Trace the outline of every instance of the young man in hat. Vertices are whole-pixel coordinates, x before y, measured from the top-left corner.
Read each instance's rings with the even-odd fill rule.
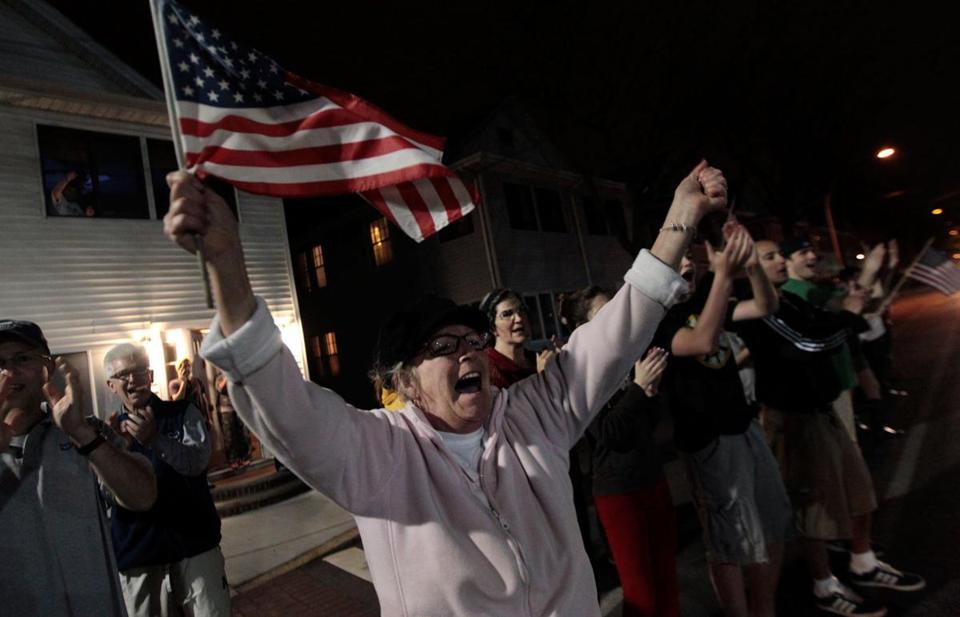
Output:
[[[131,510],[147,511],[156,500],[156,481],[150,464],[144,457],[125,451],[125,442],[99,420],[83,415],[78,373],[60,358],[52,359],[45,338],[36,323],[0,319],[0,528],[8,530],[0,563],[0,594],[4,614],[19,615],[118,617],[125,615],[100,485],[112,494],[117,503]],[[66,385],[62,391],[53,384],[55,371],[62,373]]]
[[[165,234],[187,250],[194,250],[192,234],[201,234],[219,312],[201,351],[205,357],[227,373],[235,409],[288,467],[355,515],[383,615],[595,617],[600,615],[594,578],[577,526],[568,474],[569,450],[645,350],[667,308],[685,292],[686,285],[675,271],[700,219],[726,203],[726,183],[720,172],[703,163],[679,184],[664,225],[651,250],[642,252],[625,275],[626,283],[590,323],[581,326],[541,372],[506,389],[490,388],[487,323],[480,311],[448,302],[398,313],[382,332],[380,358],[407,405],[398,412],[356,410],[332,391],[304,381],[262,299],[255,298],[245,271],[236,222],[223,201],[186,172],[171,173],[171,208],[165,219]]]

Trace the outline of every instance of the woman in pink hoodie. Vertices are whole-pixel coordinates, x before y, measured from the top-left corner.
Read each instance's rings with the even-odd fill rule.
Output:
[[[726,182],[720,172],[701,163],[678,187],[664,225],[651,250],[643,250],[625,276],[626,283],[594,319],[575,332],[542,372],[505,389],[491,388],[485,348],[489,341],[473,310],[434,299],[431,310],[408,311],[393,319],[379,345],[381,361],[392,363],[391,379],[407,405],[398,412],[356,410],[334,392],[304,380],[262,300],[254,296],[245,270],[236,222],[222,199],[184,171],[170,174],[171,208],[165,219],[165,234],[187,250],[194,250],[193,233],[202,235],[218,311],[201,353],[229,376],[231,399],[244,421],[293,472],[355,514],[383,616],[545,616],[594,617],[600,615],[592,572],[578,530],[567,472],[569,450],[648,345],[664,313],[687,289],[675,270],[703,215],[726,204]]]

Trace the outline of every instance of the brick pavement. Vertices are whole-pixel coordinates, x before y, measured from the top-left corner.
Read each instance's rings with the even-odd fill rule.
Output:
[[[240,594],[233,598],[233,617],[378,617],[380,613],[379,606],[372,584],[317,558],[308,564],[273,579],[256,588]]]

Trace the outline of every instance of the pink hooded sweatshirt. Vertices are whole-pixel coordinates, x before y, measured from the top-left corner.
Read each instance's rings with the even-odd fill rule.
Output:
[[[215,318],[201,354],[228,374],[231,399],[243,420],[294,473],[355,515],[384,617],[598,617],[597,589],[577,524],[568,472],[569,450],[645,350],[666,310],[686,291],[686,282],[649,252],[643,250],[625,276],[626,283],[593,320],[579,328],[543,372],[494,393],[477,482],[472,481],[418,408],[410,404],[398,412],[356,410],[334,392],[304,380],[261,298],[253,318],[225,339]]]

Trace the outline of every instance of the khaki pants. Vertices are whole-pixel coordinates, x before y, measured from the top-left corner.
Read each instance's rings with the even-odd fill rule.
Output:
[[[230,596],[224,570],[224,560],[220,548],[216,548],[172,564],[130,569],[120,573],[121,586],[129,617],[230,617],[231,611]]]

